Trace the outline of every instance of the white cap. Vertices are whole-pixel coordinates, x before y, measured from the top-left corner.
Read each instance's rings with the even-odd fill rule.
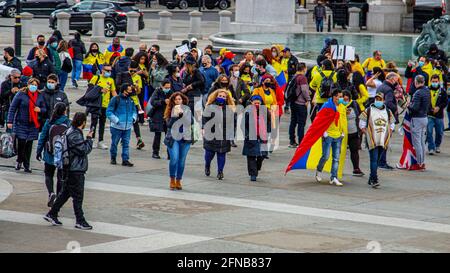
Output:
[[[193,37],[192,37],[190,41],[191,43],[195,41],[196,42],[198,42],[197,38]]]

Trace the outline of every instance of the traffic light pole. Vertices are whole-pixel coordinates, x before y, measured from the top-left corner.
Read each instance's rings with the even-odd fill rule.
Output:
[[[14,38],[15,45],[15,55],[17,56],[21,56],[21,43],[22,45],[21,36],[22,29],[21,20],[21,14],[20,16],[21,11],[21,7],[20,0],[16,0],[16,6],[15,25],[15,40]]]

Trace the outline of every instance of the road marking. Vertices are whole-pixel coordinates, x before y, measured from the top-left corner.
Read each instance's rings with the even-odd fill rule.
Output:
[[[7,199],[11,193],[12,193],[13,189],[12,185],[6,181],[2,179],[0,179],[0,203]]]

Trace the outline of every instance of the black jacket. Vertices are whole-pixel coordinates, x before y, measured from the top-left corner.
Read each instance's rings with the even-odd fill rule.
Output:
[[[33,77],[37,78],[40,82],[39,89],[43,89],[45,87],[47,80],[47,76],[55,73],[55,68],[53,64],[48,57],[41,62],[39,61],[35,63],[32,67],[33,71]]]
[[[69,159],[70,165],[69,172],[84,173],[88,170],[88,154],[92,151],[93,139],[88,137],[85,141],[82,131],[79,128],[71,127],[67,134],[67,142],[69,153]]]
[[[295,75],[297,71],[298,61],[298,60],[295,56],[291,55],[291,56],[288,61],[288,83]]]
[[[412,66],[407,66],[406,70],[405,71],[405,77],[409,79],[412,79],[409,88],[409,95],[413,96],[416,91],[415,83],[414,80],[416,76],[421,75],[425,78],[425,82],[427,86],[429,82],[429,77],[427,73],[422,70],[421,67],[417,67],[414,71],[411,70],[413,70]]]
[[[183,76],[183,82],[185,86],[192,85],[193,89],[186,92],[185,94],[189,99],[189,105],[193,106],[194,102],[194,98],[197,97],[202,97],[203,89],[204,91],[205,80],[203,76],[199,70],[198,69],[194,69],[193,75],[190,74],[186,71]]]
[[[17,84],[13,84],[11,80],[12,79],[9,79],[3,82],[2,82],[0,90],[0,106],[4,107],[5,110],[6,108],[6,112],[7,112],[15,94],[11,93],[12,88],[17,87],[20,89],[27,86],[22,82],[20,80]]]
[[[398,114],[397,104],[397,100],[394,94],[394,90],[395,88],[392,84],[385,80],[382,85],[378,86],[377,92],[380,92],[384,94],[385,105],[386,105],[388,109],[392,112],[395,118],[397,124],[399,123]]]
[[[439,107],[439,110],[435,115],[432,110],[431,102],[430,101],[429,113],[428,111],[428,116],[433,117],[439,119],[443,119],[444,117],[444,109],[447,107],[448,103],[448,96],[445,90],[446,89],[441,88],[437,99],[436,106],[437,107]]]
[[[36,46],[34,47],[30,50],[28,55],[27,57],[27,61],[31,61],[35,59],[36,51],[39,48]],[[53,62],[53,57],[51,53],[50,55],[47,47],[43,47],[45,48],[42,48],[46,54],[47,54],[49,59]]]
[[[267,156],[268,154],[267,140],[261,139],[261,137],[255,137],[256,128],[250,130],[250,125],[256,126],[253,121],[251,122],[250,120],[256,120],[255,114],[253,111],[253,107],[251,107],[245,111],[244,116],[241,123],[241,129],[243,130],[245,138],[243,148],[243,152],[242,152],[244,156]],[[265,124],[267,131],[267,135],[271,132],[271,118],[270,111],[267,111],[267,121]],[[259,117],[259,109],[257,114]]]
[[[121,86],[121,85],[125,84],[134,85],[134,83],[131,74],[127,71],[124,72],[116,75],[115,82],[117,89],[120,90]]]
[[[12,61],[6,61],[5,59],[5,63],[4,61],[3,65],[13,68],[15,68],[21,71],[22,73],[22,68],[21,61],[16,57],[14,57],[10,60]]]
[[[75,60],[83,60],[84,58],[84,54],[86,54],[86,51],[85,46],[83,42],[75,39],[73,39],[69,41],[69,47],[71,47],[73,48],[73,52],[74,54],[72,59]]]
[[[122,56],[114,65],[112,73],[112,77],[115,78],[116,78],[116,76],[121,74],[122,73],[128,72],[128,69],[131,62],[131,58],[126,56]]]
[[[45,117],[43,118],[48,119],[49,119],[52,115],[55,104],[59,102],[62,102],[66,104],[66,107],[69,107],[69,102],[66,93],[63,92],[58,89],[52,90],[50,90],[46,87],[41,93],[45,102],[46,107],[47,111]]]
[[[172,89],[168,94],[163,92],[161,88],[157,88],[151,97],[150,102],[153,107],[149,116],[149,126],[151,132],[167,132],[167,126],[164,120],[164,114],[166,107],[165,99],[168,99],[173,93]]]
[[[435,60],[444,61],[446,63],[448,63],[448,58],[443,50],[437,49],[437,50],[434,54],[429,51],[427,53],[427,58],[430,58]]]
[[[430,92],[428,88],[424,86],[417,90],[416,91],[413,96],[410,104],[408,108],[410,112],[412,118],[422,118],[427,117],[428,112],[431,105],[431,97]]]
[[[233,126],[230,128],[227,127],[227,113],[226,107],[222,107],[222,120],[215,120],[211,128],[206,128],[207,134],[205,134],[204,139],[203,145],[204,149],[210,151],[220,153],[227,153],[231,151],[231,140],[234,135],[235,114],[232,116],[233,120],[231,121]],[[205,129],[205,125],[211,126],[210,120],[214,119],[216,115],[214,105],[211,109],[211,114],[207,116],[205,114],[208,112],[204,112],[202,119],[202,128]],[[216,133],[220,137],[216,138]],[[217,107],[219,106],[213,104]]]

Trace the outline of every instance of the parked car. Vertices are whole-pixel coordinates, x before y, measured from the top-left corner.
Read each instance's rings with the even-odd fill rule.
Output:
[[[51,28],[56,30],[57,22],[56,14],[60,12],[66,12],[72,15],[69,22],[69,29],[78,31],[83,34],[85,34],[92,30],[92,21],[91,14],[94,12],[101,12],[105,13],[105,36],[110,37],[115,37],[118,31],[126,32],[127,26],[127,18],[126,13],[132,11],[140,12],[139,21],[139,30],[143,30],[145,26],[143,18],[143,14],[132,2],[112,1],[106,1],[102,0],[94,1],[87,1],[85,0],[69,8],[57,10],[51,13],[49,20],[50,29]]]
[[[21,12],[27,12],[31,13],[35,15],[49,15],[57,9],[66,8],[70,6],[67,0],[20,0],[21,6]],[[15,17],[17,8],[16,5],[16,0],[0,0],[0,14],[4,17]]]
[[[198,7],[199,5],[199,0],[159,0],[159,4],[165,6],[169,9],[173,9],[177,7],[181,9],[186,9],[190,7]],[[207,9],[213,9],[217,7],[220,9],[224,10],[230,7],[231,5],[231,1],[229,0],[200,0],[203,1],[204,5]]]

